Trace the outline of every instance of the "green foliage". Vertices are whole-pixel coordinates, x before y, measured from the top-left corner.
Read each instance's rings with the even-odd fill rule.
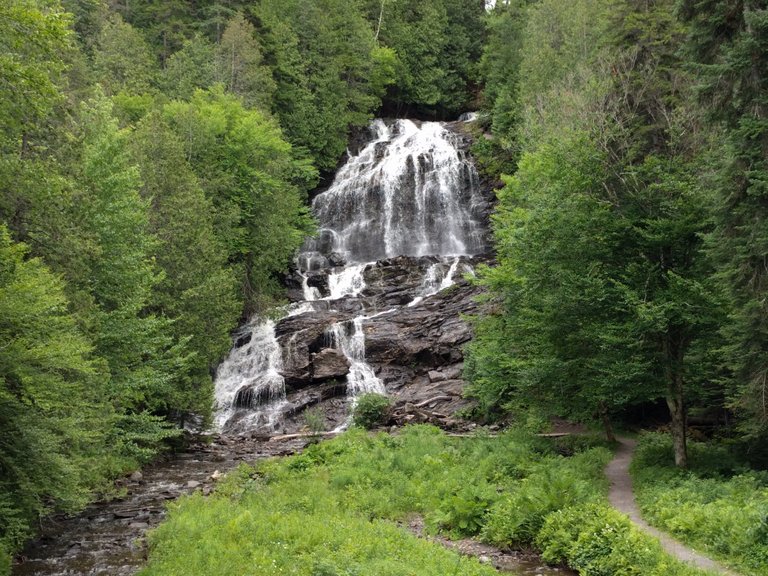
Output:
[[[265,0],[252,9],[260,24],[259,33],[265,56],[277,85],[273,107],[290,142],[309,151],[317,167],[322,170],[333,169],[346,148],[349,127],[366,125],[379,104],[385,88],[393,80],[394,58],[392,53],[377,47],[370,26],[363,16],[359,1],[339,0]]]
[[[672,2],[658,2],[649,7],[609,0],[582,0],[566,5],[553,1],[538,2],[527,9],[521,49],[506,56],[519,59],[519,81],[514,87],[492,84],[496,101],[506,94],[514,99],[520,115],[513,135],[522,152],[515,175],[505,181],[493,221],[499,265],[481,276],[490,289],[493,319],[479,319],[467,366],[475,394],[487,410],[547,406],[564,415],[583,420],[602,420],[610,436],[610,420],[627,407],[664,397],[670,407],[678,465],[685,466],[684,403],[711,395],[708,389],[720,374],[712,356],[720,344],[714,329],[723,321],[722,302],[702,240],[710,225],[711,204],[697,177],[708,163],[695,155],[702,143],[685,135],[699,126],[683,104],[691,82],[678,58],[683,29],[674,16]],[[505,130],[503,121],[494,118],[491,124]]]
[[[216,235],[224,248],[228,261],[235,265],[247,312],[252,312],[277,294],[280,288],[275,279],[277,274],[284,272],[307,234],[313,230],[312,221],[304,202],[306,189],[315,182],[316,172],[283,138],[281,130],[274,120],[259,111],[245,109],[239,99],[217,86],[206,92],[196,91],[190,102],[174,101],[164,106],[163,115],[181,142],[186,157],[213,209],[213,224]]]
[[[730,316],[721,329],[728,343],[724,351],[724,367],[734,376],[730,389],[730,404],[740,419],[743,432],[762,442],[768,430],[768,404],[764,401],[768,387],[768,315],[766,311],[768,288],[768,272],[765,264],[768,257],[767,197],[768,157],[766,153],[768,138],[768,82],[763,71],[768,63],[768,12],[763,2],[710,2],[687,0],[681,3],[681,15],[691,25],[686,49],[699,79],[697,89],[700,102],[715,125],[718,141],[713,159],[714,175],[707,177],[706,182],[716,193],[715,229],[709,239],[709,248],[718,268],[720,282],[729,297]]]
[[[638,503],[644,515],[651,523],[685,541],[731,563],[747,574],[768,575],[768,522],[768,475],[747,470],[726,448],[701,444],[691,444],[690,472],[684,473],[672,468],[670,437],[663,435],[643,435],[631,466]]]
[[[377,31],[377,40],[394,51],[398,59],[396,82],[385,99],[385,106],[399,114],[410,111],[431,116],[450,117],[467,108],[472,98],[471,90],[478,76],[476,63],[480,56],[485,35],[483,2],[468,3],[458,0],[433,0],[427,1],[405,0],[367,0],[365,4],[368,18]]]
[[[103,382],[97,375],[91,356],[92,347],[77,327],[74,317],[68,311],[62,281],[51,273],[39,259],[25,259],[26,247],[12,242],[5,226],[0,226],[0,470],[0,549],[14,550],[30,535],[33,522],[40,516],[56,508],[73,509],[85,503],[93,478],[98,479],[101,464],[99,460],[106,422],[103,415],[109,411],[98,394]],[[82,466],[91,457],[91,472]]]
[[[319,406],[315,406],[304,411],[303,416],[306,424],[312,434],[318,435],[326,431],[326,414],[323,408]]]
[[[262,50],[255,36],[255,29],[242,15],[236,14],[227,24],[217,48],[215,57],[214,78],[225,86],[228,92],[239,96],[246,107],[254,107],[267,112],[271,109],[273,93],[276,87],[269,68],[263,64]]]
[[[373,393],[367,393],[356,398],[353,410],[353,423],[357,426],[367,429],[371,429],[384,423],[387,417],[390,406],[390,400],[385,396]]]
[[[145,117],[131,136],[133,155],[141,169],[142,196],[152,202],[149,214],[149,228],[157,240],[151,256],[163,272],[162,278],[154,287],[152,308],[173,321],[169,328],[178,341],[186,341],[186,347],[194,353],[189,362],[189,372],[181,376],[174,392],[179,398],[173,404],[175,410],[208,414],[212,403],[211,371],[230,347],[230,332],[235,326],[243,306],[237,295],[237,281],[234,271],[228,266],[226,252],[214,229],[213,204],[205,195],[194,172],[187,162],[181,142],[157,113]]]
[[[100,31],[94,51],[94,70],[106,92],[111,95],[124,91],[133,94],[148,92],[155,84],[157,73],[157,67],[149,47],[140,33],[118,15],[113,15],[105,24]]]
[[[60,75],[64,68],[63,53],[68,49],[71,33],[69,29],[70,19],[56,0],[6,0],[0,7],[0,102],[0,135],[3,148],[9,145],[19,151],[19,139],[23,133],[34,130],[62,97],[58,85]]]
[[[215,64],[216,46],[201,35],[197,35],[184,42],[181,49],[171,55],[168,59],[162,74],[161,83],[163,93],[172,99],[188,100],[197,89],[207,89],[213,84],[215,76],[214,72]]]
[[[504,497],[490,510],[482,535],[485,540],[498,545],[521,544],[533,543],[549,515],[565,508],[581,506],[601,500],[606,490],[602,471],[612,456],[607,449],[599,448],[584,452],[570,459],[558,458],[547,459],[540,463],[523,479],[511,488],[508,494]]]
[[[425,520],[427,533],[441,532],[452,537],[492,533],[492,540],[505,547],[536,542],[548,551],[548,561],[578,563],[586,574],[665,574],[692,576],[701,572],[683,569],[661,553],[654,541],[629,529],[629,520],[597,503],[606,490],[602,471],[611,454],[603,448],[590,448],[570,459],[554,454],[549,442],[518,431],[509,431],[497,437],[450,438],[431,426],[411,426],[392,436],[354,429],[333,440],[309,446],[302,454],[242,467],[225,479],[211,498],[194,497],[181,500],[171,511],[170,520],[150,536],[150,562],[143,574],[187,573],[192,574],[278,574],[289,568],[296,574],[485,574],[490,569],[414,538],[391,521],[410,522],[416,514]],[[527,526],[527,532],[503,530],[515,523]],[[658,571],[643,572],[639,567],[656,566]]]
[[[652,537],[641,532],[623,515],[603,504],[592,503],[584,505],[565,508],[549,515],[535,541],[542,551],[542,558],[549,563],[566,563],[585,576],[691,576],[705,573],[666,556],[658,542]]]

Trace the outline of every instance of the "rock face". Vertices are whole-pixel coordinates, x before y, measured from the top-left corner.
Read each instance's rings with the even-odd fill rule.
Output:
[[[311,359],[312,370],[311,377],[314,382],[320,382],[329,379],[346,377],[350,370],[350,362],[341,352],[333,348],[324,348],[320,352],[312,354]]]
[[[463,347],[471,338],[471,329],[463,318],[476,312],[478,289],[467,279],[478,264],[488,261],[487,225],[493,194],[491,187],[483,185],[467,156],[468,140],[435,123],[387,122],[376,121],[367,135],[360,136],[333,184],[314,199],[313,208],[321,230],[298,257],[296,269],[285,277],[286,293],[292,304],[281,319],[253,325],[238,335],[232,354],[219,370],[216,396],[220,403],[216,422],[229,433],[290,433],[304,427],[303,411],[320,405],[329,428],[345,424],[351,397],[371,390],[391,396],[398,422],[430,421],[449,426],[453,413],[469,404],[462,396]]]

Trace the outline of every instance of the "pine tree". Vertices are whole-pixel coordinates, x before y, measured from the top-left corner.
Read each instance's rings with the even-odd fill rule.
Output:
[[[718,197],[717,226],[710,239],[712,253],[719,263],[720,279],[730,296],[733,312],[724,333],[729,343],[727,350],[728,366],[736,381],[732,405],[742,417],[745,429],[750,434],[764,434],[768,429],[768,80],[765,73],[768,68],[768,4],[763,0],[685,0],[682,5],[682,14],[691,24],[688,46],[701,80],[700,98],[724,132],[723,146],[718,156],[716,183]]]

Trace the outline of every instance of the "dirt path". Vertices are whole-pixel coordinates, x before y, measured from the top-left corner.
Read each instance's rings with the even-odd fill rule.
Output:
[[[636,445],[636,441],[626,438],[621,438],[619,447],[615,454],[614,458],[608,465],[605,471],[610,484],[609,498],[610,502],[615,508],[629,516],[632,521],[643,531],[657,538],[666,552],[682,561],[696,566],[700,568],[731,576],[739,576],[734,572],[727,569],[711,559],[682,544],[665,533],[651,526],[643,520],[633,494],[631,478],[629,472],[629,468]]]

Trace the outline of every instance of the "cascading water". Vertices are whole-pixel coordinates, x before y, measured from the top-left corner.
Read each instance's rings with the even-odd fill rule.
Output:
[[[347,393],[352,397],[367,393],[374,393],[385,394],[386,391],[382,382],[375,374],[374,369],[365,361],[365,338],[363,328],[363,323],[367,318],[363,316],[359,316],[350,321],[334,324],[328,332],[330,346],[340,350],[350,362],[350,369],[347,379]]]
[[[485,248],[483,224],[477,209],[483,205],[477,173],[472,163],[457,147],[457,136],[440,123],[426,122],[419,125],[409,120],[399,120],[391,125],[377,119],[372,125],[373,139],[358,155],[353,157],[340,169],[332,186],[313,200],[313,212],[320,226],[318,237],[307,242],[305,261],[316,262],[329,253],[338,253],[349,263],[369,262],[400,255],[416,256],[433,255],[465,255],[481,253]]]
[[[316,315],[337,313],[347,318],[326,324],[324,342],[320,347],[335,350],[336,357],[345,359],[346,394],[350,399],[367,392],[387,393],[384,384],[366,359],[365,323],[394,311],[388,308],[376,309],[366,286],[366,277],[380,260],[401,256],[434,258],[421,269],[422,279],[404,303],[412,307],[451,285],[457,274],[461,257],[481,253],[486,249],[483,217],[487,204],[481,193],[477,172],[458,144],[459,137],[442,123],[376,120],[370,125],[371,140],[339,170],[332,185],[314,199],[312,209],[320,227],[318,236],[307,241],[296,262],[299,289],[297,300],[287,311],[283,320],[302,315],[312,319]],[[316,349],[301,348],[295,335],[276,335],[275,322],[254,320],[251,325],[250,341],[234,349],[218,371],[216,381],[216,426],[224,431],[241,431],[258,428],[272,431],[278,426],[281,411],[292,408],[286,400],[286,372],[297,378],[320,371],[313,363]]]
[[[232,350],[229,356],[219,367],[216,378],[215,399],[217,410],[215,418],[215,425],[220,428],[228,424],[231,429],[234,425],[233,417],[238,416],[237,427],[241,429],[265,427],[273,430],[286,399],[285,382],[281,372],[283,365],[282,350],[275,336],[275,321],[267,320],[251,326],[248,342]]]

